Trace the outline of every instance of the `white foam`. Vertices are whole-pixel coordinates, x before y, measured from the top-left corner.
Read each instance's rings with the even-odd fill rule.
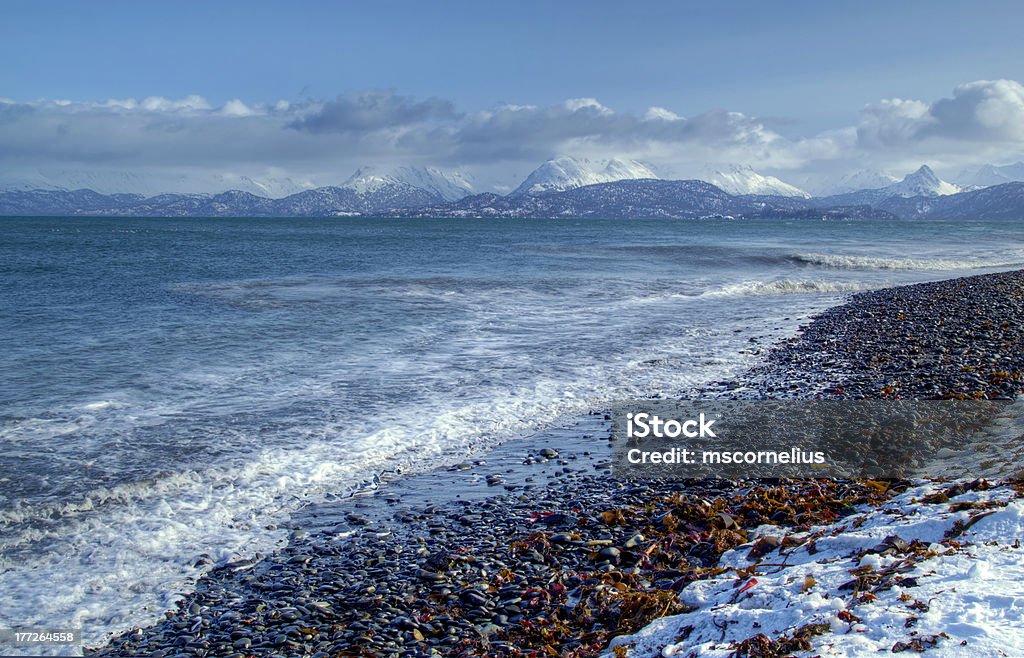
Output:
[[[843,293],[860,291],[868,289],[865,284],[850,282],[819,280],[780,279],[771,281],[748,281],[727,285],[707,291],[702,295],[711,297],[746,296],[835,293]]]
[[[405,298],[431,298],[449,310],[414,326],[399,326],[362,351],[343,344],[318,353],[338,356],[312,360],[303,345],[289,344],[268,352],[246,345],[236,346],[231,362],[185,363],[155,383],[155,392],[91,391],[82,399],[0,428],[5,445],[63,446],[69,439],[99,455],[96,470],[123,466],[106,447],[113,442],[128,450],[140,436],[151,443],[180,422],[206,424],[208,433],[194,439],[202,449],[215,442],[210,463],[167,463],[165,467],[131,463],[137,473],[113,473],[115,484],[60,497],[59,502],[9,501],[0,515],[6,563],[0,565],[0,622],[82,626],[89,644],[101,643],[109,633],[154,621],[207,568],[193,566],[202,553],[222,562],[271,550],[285,538],[281,528],[289,513],[308,502],[351,489],[387,470],[413,471],[462,459],[491,445],[621,398],[676,394],[749,365],[749,318],[775,316],[771,293],[830,291],[824,283],[764,282],[725,292],[726,302],[706,301],[709,315],[690,316],[691,303],[707,285],[693,280],[691,295],[680,295],[677,281],[611,282],[614,287],[574,288],[568,299],[560,285],[491,286],[426,281],[375,283],[361,299],[386,299],[389,305]],[[316,290],[295,294],[303,286],[287,281],[210,285],[225,304],[320,300],[327,296],[349,298],[353,284],[314,282]],[[757,328],[766,343],[793,330],[801,312],[820,310],[830,301],[813,295],[786,308],[795,319]],[[237,409],[257,417],[254,426],[233,419]],[[645,322],[636,323],[634,303],[641,301]],[[373,412],[366,419],[355,414],[361,407]],[[272,417],[275,430],[259,429]]]
[[[90,411],[98,411],[113,407],[119,403],[113,400],[101,400],[90,403],[82,404],[82,409]]]
[[[729,334],[730,346],[716,344],[716,333],[696,328],[687,335],[581,364],[563,364],[567,371],[521,383],[474,387],[471,399],[439,396],[390,411],[384,420],[347,417],[308,426],[305,437],[292,437],[289,444],[221,458],[217,463],[93,490],[77,499],[45,504],[14,503],[0,514],[0,522],[6,526],[5,553],[18,557],[5,561],[0,574],[0,621],[83,627],[87,644],[101,643],[109,632],[152,621],[176,600],[175,592],[186,592],[203,569],[192,565],[205,552],[222,562],[271,550],[284,539],[284,531],[267,529],[279,525],[289,511],[326,494],[344,491],[380,472],[399,468],[410,472],[457,460],[506,439],[568,416],[584,413],[607,400],[648,394],[653,390],[682,390],[740,367],[742,338]],[[654,357],[666,360],[665,366],[644,365]],[[126,405],[122,412],[143,413],[137,406]],[[697,362],[693,357],[697,351],[707,351]],[[293,381],[296,396],[301,384]]]
[[[1005,261],[967,260],[936,258],[891,258],[850,255],[810,253],[797,253],[789,256],[790,260],[803,264],[836,269],[873,270],[960,270],[993,268],[1019,266],[1023,261]]]

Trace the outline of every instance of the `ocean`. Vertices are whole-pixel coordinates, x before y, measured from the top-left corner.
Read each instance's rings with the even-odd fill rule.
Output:
[[[790,335],[813,314],[860,290],[1024,267],[1024,233],[1017,222],[620,220],[0,218],[0,626],[83,627],[87,645],[101,642],[105,634],[157,619],[209,565],[272,550],[286,538],[288,515],[310,502],[371,487],[381,473],[414,472],[461,461],[497,444],[549,428],[625,397],[680,396],[751,366],[773,342]]]

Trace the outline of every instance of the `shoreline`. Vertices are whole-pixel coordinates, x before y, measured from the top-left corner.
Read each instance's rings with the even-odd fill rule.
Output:
[[[845,303],[826,309],[796,335],[771,349],[764,363],[752,369],[738,388],[742,391],[756,391],[767,397],[790,398],[999,399],[1024,394],[1024,269],[914,284],[855,293]],[[730,393],[718,386],[718,393]]]
[[[597,656],[614,637],[634,633],[661,616],[684,611],[677,595],[689,583],[720,576],[719,557],[750,542],[762,524],[797,531],[830,523],[866,505],[879,505],[910,485],[892,482],[883,488],[863,482],[799,481],[770,487],[750,482],[630,483],[613,480],[607,470],[607,423],[601,414],[580,420],[582,425],[504,444],[475,464],[396,479],[373,496],[311,506],[296,515],[290,544],[261,561],[225,565],[208,572],[168,619],[143,630],[132,629],[85,653],[98,656],[257,655],[525,655],[550,649],[560,655]],[[705,394],[729,397],[994,397],[1020,395],[1024,382],[1024,270],[859,293],[820,314],[795,337],[773,347],[762,363],[737,380],[707,387]],[[839,344],[837,335],[856,340]]]

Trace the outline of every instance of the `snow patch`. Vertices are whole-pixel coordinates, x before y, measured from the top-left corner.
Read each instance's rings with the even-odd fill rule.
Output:
[[[954,184],[942,180],[926,165],[922,165],[918,170],[906,176],[899,182],[884,188],[888,196],[898,196],[908,198],[919,196],[944,196],[959,193],[962,189]]]
[[[975,172],[963,171],[957,179],[961,186],[974,189],[1002,184],[1011,182],[1024,181],[1024,161],[1001,166],[989,164],[982,166]]]
[[[605,161],[593,161],[568,157],[549,160],[533,171],[512,194],[513,196],[526,195],[535,195],[568,190],[589,185],[636,179],[659,179],[658,175],[648,166],[634,160],[626,160],[615,158]]]
[[[773,176],[764,175],[757,172],[748,166],[732,165],[724,169],[707,170],[700,178],[716,186],[731,194],[738,195],[751,194],[806,198],[810,198],[810,194]]]
[[[731,656],[744,640],[763,635],[762,643],[805,635],[807,644],[797,655],[860,656],[927,650],[929,656],[1024,656],[1024,502],[1010,486],[958,492],[938,483],[919,483],[880,507],[863,509],[839,522],[786,536],[782,546],[753,562],[748,560],[749,544],[725,553],[718,564],[729,571],[707,580],[695,582],[681,592],[681,601],[694,608],[692,612],[659,619],[634,635],[618,637],[612,644],[629,656]],[[776,526],[764,526],[755,536],[781,532]]]
[[[455,201],[473,193],[474,188],[470,178],[459,172],[451,172],[432,167],[400,166],[391,167],[375,166],[366,166],[357,170],[342,186],[363,195],[370,195],[395,186],[407,186],[425,191],[440,197],[446,201]]]

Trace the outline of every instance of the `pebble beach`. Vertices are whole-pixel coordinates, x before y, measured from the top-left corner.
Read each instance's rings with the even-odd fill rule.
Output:
[[[831,634],[847,632],[866,617],[851,608],[868,592],[877,598],[913,577],[907,569],[884,572],[898,558],[908,566],[969,550],[968,529],[981,527],[974,515],[1014,506],[1022,491],[1006,481],[952,485],[890,480],[678,481],[622,481],[611,476],[609,447],[610,421],[602,409],[569,425],[499,447],[492,453],[441,470],[386,482],[373,494],[312,505],[294,516],[288,546],[258,559],[215,565],[160,623],[114,636],[107,645],[84,650],[90,656],[313,656],[615,656],[686,655],[781,656],[801,651],[823,651]],[[814,318],[797,336],[773,347],[756,368],[694,393],[714,397],[953,399],[1016,398],[1024,388],[1024,270],[859,293]],[[853,587],[824,598],[845,601],[842,606],[818,606],[774,629],[734,621],[711,639],[684,620],[701,618],[702,600],[686,594],[713,582],[728,588],[727,603],[742,620],[742,601],[758,592],[758,565],[778,564],[786,551],[807,551],[809,538],[844,535],[822,531],[889,505],[904,509],[927,495],[958,530],[925,540],[900,538],[898,522],[883,528],[901,541],[872,538],[854,551],[886,558],[851,564]],[[905,637],[878,636],[893,651],[968,647],[950,630],[914,636],[909,625]],[[848,626],[819,621],[826,607],[830,618],[848,610]],[[1024,551],[1010,539],[1011,563],[1024,561]],[[656,622],[672,632],[650,639]]]

